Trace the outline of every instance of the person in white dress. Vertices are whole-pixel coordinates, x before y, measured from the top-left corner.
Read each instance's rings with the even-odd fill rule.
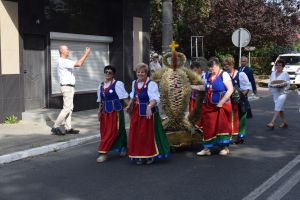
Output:
[[[271,121],[266,126],[272,129],[275,127],[275,122],[278,116],[282,119],[282,123],[279,126],[279,128],[285,128],[288,126],[284,113],[284,105],[287,97],[288,91],[290,84],[290,80],[289,76],[287,72],[283,71],[283,69],[285,65],[285,61],[280,59],[276,62],[275,67],[275,71],[272,72],[270,77],[270,81],[268,85],[269,89],[273,96],[273,98],[275,105],[274,114]]]

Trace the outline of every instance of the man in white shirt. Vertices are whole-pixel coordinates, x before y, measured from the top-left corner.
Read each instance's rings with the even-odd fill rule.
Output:
[[[73,101],[75,90],[75,77],[73,73],[74,67],[79,67],[83,64],[87,57],[90,52],[90,48],[86,48],[84,53],[80,59],[76,61],[73,61],[68,59],[70,52],[67,46],[63,45],[59,48],[60,57],[58,60],[57,68],[61,89],[63,96],[63,108],[57,118],[53,127],[51,131],[53,135],[78,134],[80,132],[72,128],[71,123],[71,117],[74,105],[73,106]],[[58,128],[64,123],[65,125],[65,134]]]

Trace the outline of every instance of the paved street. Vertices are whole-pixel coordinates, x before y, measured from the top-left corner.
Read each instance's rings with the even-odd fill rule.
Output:
[[[97,141],[62,151],[56,152],[0,166],[0,200],[7,200],[41,200],[90,200],[99,199],[104,200],[131,199],[156,200],[165,199],[176,200],[183,199],[192,200],[196,199],[215,200],[226,199],[230,200],[241,199],[247,200],[254,199],[276,199],[293,200],[300,199],[300,141],[299,100],[295,93],[289,95],[286,107],[286,112],[289,124],[288,129],[280,129],[268,130],[266,126],[272,116],[273,105],[272,98],[268,97],[252,102],[254,118],[248,121],[248,137],[245,144],[239,145],[231,145],[231,152],[229,156],[213,155],[209,157],[196,157],[195,153],[198,149],[173,153],[168,161],[161,161],[152,165],[138,166],[129,162],[127,158],[120,158],[113,154],[108,162],[101,164],[94,162],[97,156],[96,149],[98,145]]]

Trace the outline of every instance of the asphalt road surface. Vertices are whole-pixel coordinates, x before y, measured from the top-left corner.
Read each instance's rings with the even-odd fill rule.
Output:
[[[136,165],[125,158],[121,158],[115,154],[111,154],[110,160],[101,164],[94,162],[97,156],[96,149],[98,145],[97,141],[62,151],[52,153],[0,166],[0,200],[7,200],[113,200],[162,200],[228,200],[234,200],[238,199],[245,200],[263,199],[272,200],[280,199],[287,200],[300,200],[300,127],[299,98],[294,92],[287,97],[286,112],[289,124],[288,129],[279,129],[269,130],[266,126],[272,116],[273,105],[272,98],[268,97],[251,103],[253,110],[254,118],[248,120],[248,137],[245,143],[241,145],[230,145],[230,155],[226,156],[214,155],[207,157],[197,157],[195,153],[198,149],[174,152],[167,161],[159,161],[151,165]]]

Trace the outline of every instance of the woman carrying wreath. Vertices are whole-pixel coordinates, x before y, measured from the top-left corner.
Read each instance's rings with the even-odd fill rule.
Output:
[[[127,137],[125,128],[124,113],[121,102],[122,99],[125,103],[129,102],[128,98],[128,94],[124,87],[124,83],[120,81],[115,80],[114,76],[116,72],[115,68],[111,66],[105,66],[104,71],[105,77],[105,81],[100,84],[98,89],[97,96],[98,94],[97,102],[99,102],[99,107],[98,116],[100,123],[100,143],[98,149],[100,156],[95,160],[98,162],[104,162],[107,158],[107,153],[112,150],[119,151],[121,156],[126,155],[127,143]]]
[[[137,80],[132,81],[132,90],[130,94],[130,101],[129,105],[124,109],[127,110],[132,109],[130,119],[129,141],[128,146],[128,155],[131,160],[136,161],[136,164],[149,164],[153,163],[156,159],[160,158],[164,158],[168,157],[169,153],[169,145],[167,137],[163,129],[160,116],[158,110],[157,106],[160,102],[160,94],[158,90],[158,85],[153,81],[151,81],[147,75],[148,73],[148,65],[144,63],[140,63],[136,65],[136,70]]]
[[[287,97],[288,91],[290,84],[290,80],[289,76],[287,72],[283,71],[283,69],[285,65],[285,61],[281,59],[279,59],[275,64],[275,71],[272,72],[270,76],[270,81],[268,85],[269,89],[273,96],[273,100],[275,104],[274,112],[272,120],[266,126],[272,129],[275,127],[275,121],[278,116],[282,119],[282,123],[279,126],[279,128],[285,128],[288,126],[284,113],[284,105]]]

